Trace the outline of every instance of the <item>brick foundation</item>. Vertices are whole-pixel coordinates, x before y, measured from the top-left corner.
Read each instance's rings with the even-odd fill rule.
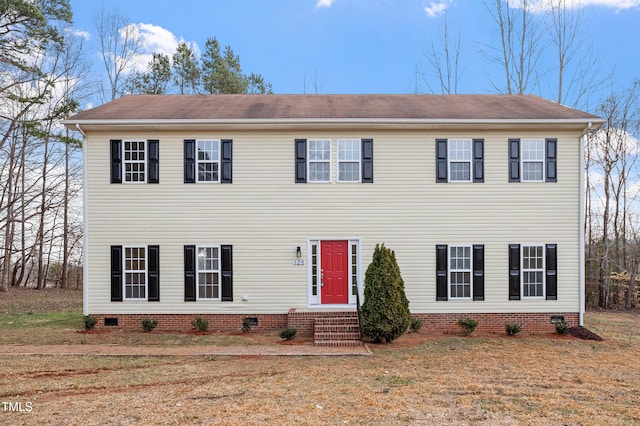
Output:
[[[523,331],[530,332],[551,332],[555,331],[555,325],[550,322],[551,317],[556,315],[563,316],[566,323],[571,327],[579,325],[579,313],[475,313],[439,314],[412,314],[423,321],[421,331],[446,332],[458,332],[460,328],[457,323],[459,319],[463,319],[468,317],[479,321],[476,330],[480,331],[499,332],[505,332],[505,324],[510,323],[520,323],[523,327]]]
[[[141,322],[143,318],[153,319],[157,321],[157,325],[156,330],[163,331],[187,331],[192,329],[191,321],[198,316],[209,321],[209,331],[238,331],[242,329],[242,325],[244,318],[257,318],[258,326],[252,326],[252,330],[259,331],[266,331],[279,330],[287,327],[287,314],[204,314],[200,315],[188,314],[97,314],[92,316],[98,320],[96,327],[98,329],[121,328],[126,329],[141,329]],[[117,327],[105,326],[105,319],[115,318],[119,321]]]
[[[105,326],[105,319],[115,318],[119,322],[116,328],[131,329],[141,329],[141,319],[147,318],[156,320],[158,324],[156,330],[165,331],[187,331],[192,329],[191,322],[195,317],[199,316],[209,321],[209,331],[241,331],[243,318],[257,318],[259,324],[251,329],[257,331],[276,331],[288,327],[298,328],[298,335],[302,337],[312,337],[314,332],[314,319],[319,318],[341,317],[356,314],[346,311],[298,311],[292,308],[288,314],[204,314],[200,315],[188,314],[102,314],[90,315],[98,320],[95,328],[102,329],[108,329],[113,327]],[[469,317],[478,321],[477,331],[504,332],[506,323],[518,323],[523,325],[523,331],[530,332],[551,332],[555,330],[554,324],[550,323],[551,316],[562,315],[569,326],[579,326],[579,313],[464,313],[450,314],[435,313],[427,314],[421,313],[411,314],[423,321],[422,332],[459,332],[458,319]]]

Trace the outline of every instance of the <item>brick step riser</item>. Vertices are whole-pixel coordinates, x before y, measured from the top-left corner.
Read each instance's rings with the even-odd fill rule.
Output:
[[[316,325],[315,327],[315,331],[329,332],[358,331],[359,331],[359,328],[357,324],[352,324],[354,325]]]
[[[361,335],[357,332],[352,332],[330,333],[321,333],[317,332],[313,335],[315,340],[348,340],[359,339]]]
[[[363,342],[359,340],[341,340],[337,341],[326,340],[322,341],[316,341],[315,344],[317,346],[330,346],[334,347],[345,346],[362,346]]]
[[[320,324],[325,325],[332,325],[353,324],[358,324],[358,319],[356,318],[342,318],[340,319],[316,319],[315,322],[316,325]]]

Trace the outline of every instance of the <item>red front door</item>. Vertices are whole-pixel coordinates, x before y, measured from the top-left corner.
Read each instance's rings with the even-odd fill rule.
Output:
[[[321,241],[321,304],[349,304],[349,249],[348,241]]]

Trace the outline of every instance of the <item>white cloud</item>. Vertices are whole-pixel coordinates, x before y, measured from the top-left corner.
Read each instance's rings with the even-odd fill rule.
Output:
[[[316,8],[325,7],[331,7],[333,3],[336,0],[317,0],[316,4]]]
[[[180,42],[172,32],[160,26],[142,23],[131,24],[121,30],[122,33],[128,29],[131,30],[140,41],[140,51],[133,59],[132,64],[127,71],[137,71],[142,72],[146,71],[147,65],[151,60],[154,53],[162,53],[171,57],[175,52],[177,47]]]
[[[424,7],[424,11],[429,17],[434,18],[442,15],[450,5],[452,0],[445,0],[437,2],[430,2],[429,5]]]

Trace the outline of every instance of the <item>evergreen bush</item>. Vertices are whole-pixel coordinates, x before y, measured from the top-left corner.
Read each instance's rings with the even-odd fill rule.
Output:
[[[458,320],[458,326],[460,327],[461,331],[464,336],[468,336],[469,335],[474,331],[478,324],[478,321],[468,317],[467,318],[461,319]]]
[[[153,330],[157,325],[157,321],[152,319],[146,318],[141,319],[141,324],[144,331],[149,332]]]
[[[196,329],[201,332],[203,332],[207,331],[209,325],[208,320],[205,319],[199,316],[198,316],[191,321],[192,326]]]
[[[88,316],[84,316],[83,321],[85,330],[90,330],[94,329],[94,328],[97,323],[97,319],[94,317]]]
[[[560,335],[566,335],[569,331],[569,326],[565,321],[561,321],[555,324],[555,328],[556,332]]]
[[[522,329],[522,325],[518,323],[506,323],[505,326],[506,333],[509,335],[514,335],[519,333]]]
[[[279,332],[279,337],[284,340],[290,340],[294,338],[297,333],[297,329],[295,328],[285,328]]]
[[[409,309],[409,303],[406,297],[403,280],[393,251],[378,243],[374,251],[371,264],[369,265],[365,274],[364,302],[361,309],[361,327],[364,336],[376,343],[386,342],[388,343],[396,339],[406,332],[411,323],[412,319]]]

